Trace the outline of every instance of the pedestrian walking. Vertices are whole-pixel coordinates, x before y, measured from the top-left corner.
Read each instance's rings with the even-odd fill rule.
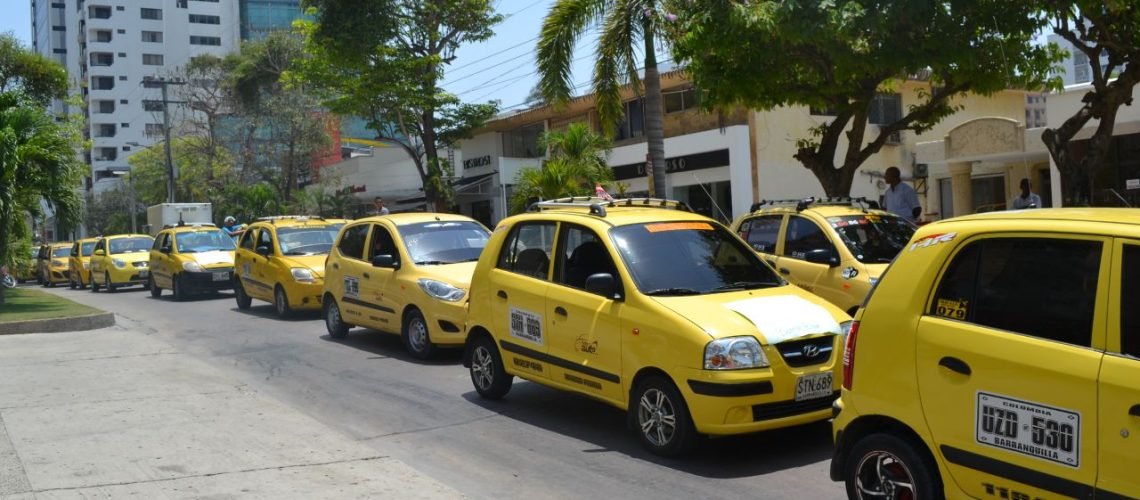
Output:
[[[1026,178],[1022,178],[1019,186],[1021,191],[1020,196],[1015,197],[1010,204],[1010,209],[1015,210],[1035,208],[1042,208],[1042,201],[1039,195],[1031,191],[1031,182]]]
[[[920,216],[922,209],[919,203],[916,191],[909,184],[901,182],[901,175],[898,167],[889,167],[885,172],[885,177],[888,187],[883,196],[884,200],[883,205],[885,209],[911,222],[916,222]]]

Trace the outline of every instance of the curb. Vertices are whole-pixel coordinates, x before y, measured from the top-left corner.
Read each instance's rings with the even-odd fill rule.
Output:
[[[91,315],[63,318],[17,321],[0,323],[0,335],[13,334],[44,333],[55,333],[75,331],[83,331],[109,327],[115,325],[115,317],[113,313],[105,312]]]

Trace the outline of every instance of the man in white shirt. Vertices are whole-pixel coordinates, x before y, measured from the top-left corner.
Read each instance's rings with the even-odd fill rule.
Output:
[[[1039,195],[1031,191],[1031,186],[1030,182],[1026,177],[1020,180],[1020,188],[1021,192],[1020,196],[1014,198],[1010,204],[1010,209],[1014,210],[1034,208],[1042,208],[1042,201]]]
[[[885,172],[885,179],[888,187],[883,196],[884,200],[884,209],[897,215],[911,222],[915,222],[921,214],[922,209],[919,203],[916,191],[908,184],[901,182],[901,175],[898,167],[889,167]]]

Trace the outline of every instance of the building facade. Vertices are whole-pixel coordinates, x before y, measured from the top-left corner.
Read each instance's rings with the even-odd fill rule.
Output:
[[[240,36],[242,40],[254,40],[262,38],[271,32],[291,29],[293,21],[303,17],[303,10],[300,4],[301,0],[238,0],[240,20]]]

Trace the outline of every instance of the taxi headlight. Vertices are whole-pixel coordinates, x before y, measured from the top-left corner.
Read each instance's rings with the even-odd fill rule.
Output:
[[[195,261],[187,261],[182,264],[183,270],[191,272],[202,272],[204,270],[200,264]]]
[[[118,268],[125,268],[127,264],[126,263],[126,262],[122,260],[117,258],[113,258],[112,261],[113,265]]]
[[[291,268],[291,273],[294,280],[298,282],[305,283],[313,283],[315,279],[310,269],[306,268]]]
[[[769,367],[769,363],[758,340],[750,336],[739,336],[713,340],[706,347],[704,357],[704,368],[708,370],[727,370]]]
[[[420,278],[417,283],[425,293],[434,298],[450,302],[455,302],[461,300],[465,294],[464,290],[453,286],[444,282],[425,278]]]

